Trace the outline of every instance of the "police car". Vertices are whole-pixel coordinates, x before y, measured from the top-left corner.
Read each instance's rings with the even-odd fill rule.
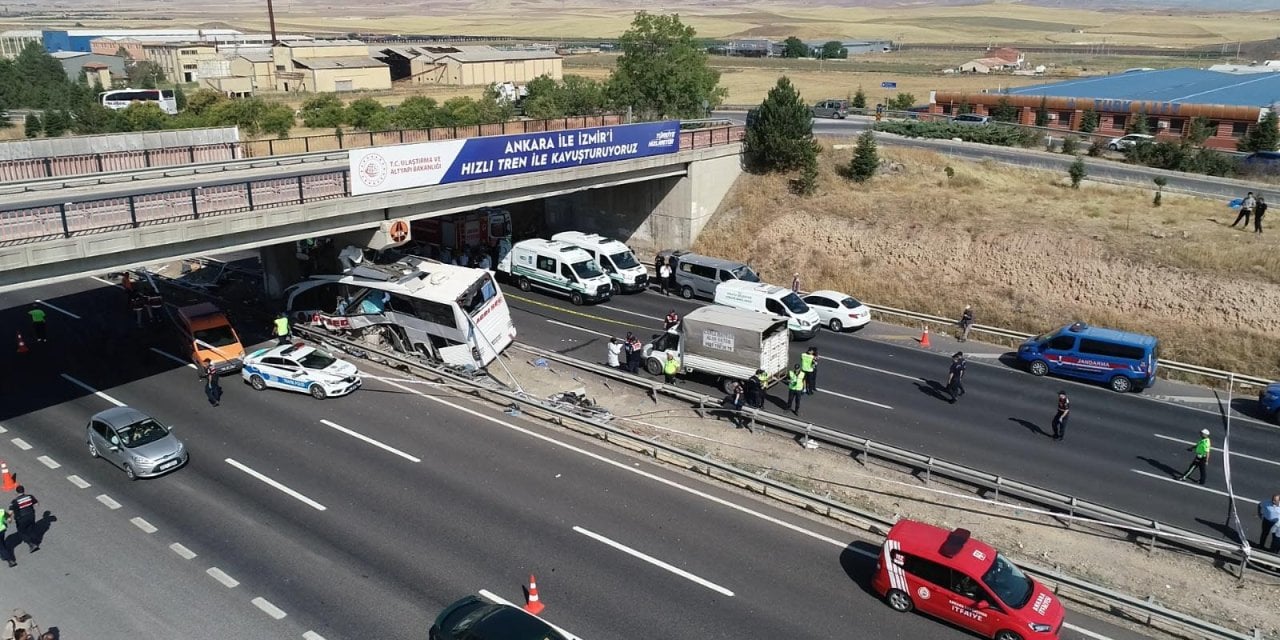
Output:
[[[355,365],[333,357],[330,353],[299,343],[257,350],[245,357],[241,374],[244,381],[260,391],[270,387],[308,393],[318,399],[349,394],[361,386],[362,382]]]

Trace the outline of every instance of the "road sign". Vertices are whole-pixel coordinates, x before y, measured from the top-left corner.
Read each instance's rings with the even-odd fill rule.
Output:
[[[896,81],[885,81],[880,84],[881,88],[890,89],[896,89],[897,85]]]

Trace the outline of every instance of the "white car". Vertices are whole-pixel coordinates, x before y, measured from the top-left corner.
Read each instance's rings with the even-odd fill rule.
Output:
[[[299,343],[284,345],[257,350],[244,358],[244,365],[241,373],[242,379],[256,390],[260,391],[270,387],[307,393],[318,399],[349,394],[360,387],[362,382],[355,365],[336,358],[324,351]]]
[[[1143,142],[1149,142],[1154,140],[1154,136],[1146,134],[1129,134],[1124,136],[1111,139],[1107,145],[1108,149],[1115,151],[1121,151],[1132,148]]]
[[[869,323],[871,319],[870,309],[857,300],[843,293],[827,290],[821,290],[810,293],[803,298],[810,308],[816,311],[821,321],[829,327],[831,331],[840,332],[846,329],[858,329]]]

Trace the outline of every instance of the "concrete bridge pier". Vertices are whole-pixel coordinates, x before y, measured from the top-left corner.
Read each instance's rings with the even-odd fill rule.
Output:
[[[282,300],[284,289],[299,281],[304,275],[301,265],[297,257],[297,248],[294,242],[264,246],[258,249],[263,270],[263,283],[267,298],[273,300]]]

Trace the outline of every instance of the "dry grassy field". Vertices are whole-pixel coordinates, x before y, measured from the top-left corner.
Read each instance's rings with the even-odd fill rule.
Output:
[[[925,43],[1005,42],[1050,44],[1095,43],[1183,46],[1275,38],[1280,12],[1255,13],[1244,19],[1238,14],[1208,11],[1101,11],[1031,6],[1013,2],[1002,1],[964,6],[846,7],[778,3],[691,4],[679,7],[642,7],[657,12],[676,11],[705,38],[798,36],[804,38],[850,37]],[[524,36],[534,38],[571,38],[616,37],[626,29],[635,7],[601,2],[590,3],[553,0],[484,0],[479,2],[418,4],[372,3],[358,6],[284,1],[276,3],[277,25],[283,30],[346,32],[435,33]],[[259,3],[230,3],[195,7],[173,7],[173,21],[150,21],[117,5],[120,20],[77,20],[85,26],[146,24],[171,27],[184,22],[219,21],[259,30],[267,28],[265,12]]]
[[[1280,227],[1260,235],[1226,227],[1236,215],[1223,202],[1166,194],[1163,207],[1152,207],[1152,190],[1085,183],[1079,191],[1070,189],[1064,175],[949,159],[931,152],[881,148],[882,156],[903,164],[901,172],[883,174],[859,187],[836,175],[835,167],[849,162],[850,151],[825,149],[818,195],[805,199],[790,194],[785,176],[741,178],[715,218],[702,233],[695,249],[705,253],[744,260],[758,267],[767,280],[784,283],[794,271],[804,272],[806,287],[843,290],[868,301],[952,317],[972,303],[980,322],[1034,333],[1076,320],[1158,334],[1165,357],[1269,377],[1280,376],[1280,266]],[[956,174],[948,179],[944,168],[950,165]]]

